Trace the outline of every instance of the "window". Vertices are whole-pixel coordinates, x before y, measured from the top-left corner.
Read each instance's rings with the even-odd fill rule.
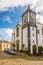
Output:
[[[34,30],[34,28],[31,29]]]
[[[39,35],[39,31],[38,29],[38,33]]]
[[[34,22],[34,18],[32,14],[32,22]]]
[[[34,33],[33,36],[34,38]]]
[[[17,38],[19,35],[19,27],[17,27]]]
[[[42,36],[43,34],[43,27],[42,29]]]
[[[32,12],[31,14],[32,22],[34,22],[34,16]]]

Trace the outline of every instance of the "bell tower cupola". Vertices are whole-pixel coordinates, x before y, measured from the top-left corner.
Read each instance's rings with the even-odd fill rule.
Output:
[[[23,13],[22,18],[22,23],[23,25],[27,25],[28,23],[35,24],[36,24],[36,13],[35,12],[31,10],[30,6],[28,4],[27,10]]]
[[[28,4],[27,10],[23,13],[22,18],[22,39],[23,37],[22,43],[25,44],[25,48],[26,47],[28,52],[31,53],[33,53],[34,55],[34,47],[35,45],[35,55],[38,51],[38,45],[37,47],[38,43],[37,39],[38,37],[37,36],[37,32],[36,19],[36,13],[33,11],[32,10]]]

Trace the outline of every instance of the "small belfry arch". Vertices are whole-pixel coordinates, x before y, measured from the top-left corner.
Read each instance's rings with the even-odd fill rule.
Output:
[[[20,42],[17,38],[16,45],[16,51],[19,52],[19,44]]]

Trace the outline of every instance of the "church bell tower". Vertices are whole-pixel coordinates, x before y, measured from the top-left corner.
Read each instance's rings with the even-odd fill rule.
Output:
[[[38,50],[37,44],[38,46],[37,39],[37,32],[36,19],[36,13],[35,12],[31,10],[30,6],[28,4],[28,6],[27,10],[23,13],[22,18],[22,35],[23,33],[22,38],[23,38],[22,42],[25,46],[26,47],[28,52],[31,53],[35,54],[39,51]]]

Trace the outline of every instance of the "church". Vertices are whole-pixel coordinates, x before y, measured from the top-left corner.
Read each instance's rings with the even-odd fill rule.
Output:
[[[12,43],[15,43],[16,47],[14,48],[18,51],[22,50],[22,45],[25,45],[25,47],[29,53],[35,54],[38,53],[38,46],[42,46],[43,44],[43,24],[42,24],[38,22],[36,22],[36,12],[32,11],[29,5],[28,6],[28,7],[26,11],[22,14],[22,22],[17,24],[14,30],[13,29],[12,38]]]

